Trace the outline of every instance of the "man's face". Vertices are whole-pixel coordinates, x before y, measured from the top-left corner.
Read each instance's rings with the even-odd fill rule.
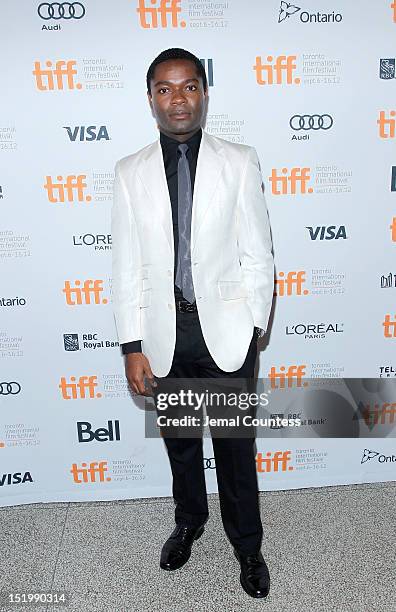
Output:
[[[201,126],[204,116],[207,94],[204,90],[202,80],[198,75],[194,63],[188,60],[168,60],[158,65],[155,70],[154,77],[151,82],[151,92],[148,96],[151,109],[161,131],[179,141],[187,140]]]

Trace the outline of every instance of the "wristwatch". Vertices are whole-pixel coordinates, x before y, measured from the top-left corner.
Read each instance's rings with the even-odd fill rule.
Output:
[[[265,333],[265,332],[262,328],[254,326],[254,331],[255,333],[257,338],[262,337]]]

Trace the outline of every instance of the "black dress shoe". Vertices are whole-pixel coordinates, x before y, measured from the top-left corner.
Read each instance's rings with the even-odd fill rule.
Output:
[[[246,593],[252,597],[259,598],[263,598],[268,595],[270,588],[270,577],[268,568],[261,552],[250,555],[243,555],[234,550],[234,554],[240,563],[241,568],[240,581],[242,586]]]
[[[191,527],[177,524],[174,530],[163,546],[161,553],[160,563],[160,567],[165,570],[172,571],[180,568],[187,562],[190,557],[193,542],[201,536],[204,530],[204,526],[197,527]]]

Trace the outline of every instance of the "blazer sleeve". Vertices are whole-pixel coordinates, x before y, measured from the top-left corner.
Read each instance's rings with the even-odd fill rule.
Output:
[[[113,308],[118,337],[120,344],[142,339],[140,323],[140,304],[141,282],[140,278],[141,256],[139,240],[133,210],[122,175],[119,161],[115,167],[115,176],[113,190],[113,203],[111,213],[112,252],[112,280]]]
[[[269,219],[260,169],[257,153],[253,147],[248,147],[247,158],[242,177],[238,199],[237,216],[238,247],[243,279],[248,291],[248,303],[254,319],[254,325],[266,331],[272,306],[274,286],[274,263],[272,251],[272,243]]]

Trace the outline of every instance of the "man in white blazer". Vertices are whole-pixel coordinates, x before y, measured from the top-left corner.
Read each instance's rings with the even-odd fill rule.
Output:
[[[150,64],[147,76],[148,100],[160,132],[160,139],[116,163],[112,211],[113,301],[117,332],[126,363],[126,373],[131,389],[138,394],[152,396],[161,380],[183,378],[253,378],[258,336],[266,331],[272,303],[274,276],[270,228],[257,155],[253,147],[232,143],[210,135],[202,129],[208,97],[205,70],[197,57],[183,49],[167,49]],[[260,551],[262,536],[253,438],[229,438],[213,438],[221,512],[224,527],[241,567],[241,585],[252,597],[265,597],[269,591],[270,581],[268,569]],[[163,569],[172,570],[182,567],[189,559],[193,543],[203,533],[208,514],[201,438],[164,438],[172,471],[176,527],[162,548],[160,564]]]

